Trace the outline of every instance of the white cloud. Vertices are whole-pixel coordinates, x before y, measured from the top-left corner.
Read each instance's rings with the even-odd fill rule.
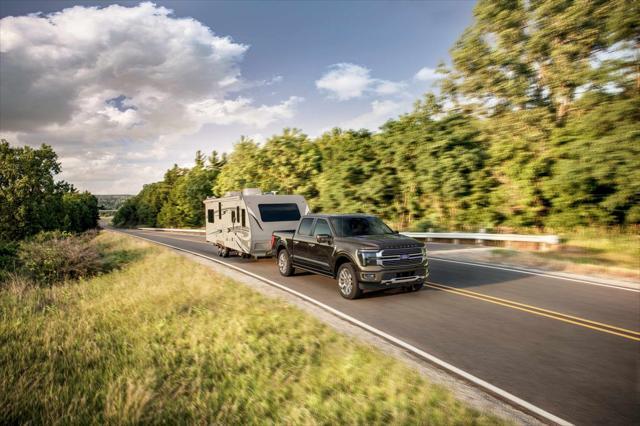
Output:
[[[417,80],[422,81],[426,81],[438,79],[442,77],[435,69],[427,67],[423,67],[415,74],[414,78]]]
[[[372,84],[372,80],[370,76],[370,70],[366,68],[353,64],[347,63],[341,63],[331,66],[329,71],[323,75],[320,79],[315,82],[317,88],[328,92],[339,100],[347,100],[362,96],[363,92]]]
[[[358,129],[365,128],[371,130],[375,130],[389,119],[397,117],[401,113],[406,112],[411,106],[406,102],[400,102],[389,100],[375,100],[371,102],[370,110],[352,119],[342,123],[340,127],[350,129]]]
[[[361,97],[367,92],[373,93],[379,95],[392,95],[402,93],[406,87],[406,83],[377,79],[371,77],[371,71],[367,68],[350,63],[340,63],[330,66],[328,71],[318,80],[315,83],[317,88],[328,93],[330,97],[343,101]]]
[[[407,84],[403,82],[395,82],[384,80],[377,80],[375,84],[374,90],[376,94],[383,95],[392,95],[401,93],[407,88]]]
[[[13,143],[38,144],[44,142],[51,144],[64,160],[63,167],[67,176],[78,176],[80,186],[90,178],[83,173],[74,173],[87,163],[98,169],[105,166],[104,173],[114,178],[126,169],[120,163],[149,155],[160,159],[186,135],[191,135],[207,124],[241,124],[255,128],[262,128],[279,120],[291,118],[302,99],[294,96],[273,105],[256,105],[250,98],[235,95],[239,90],[278,83],[282,76],[255,83],[244,81],[239,66],[248,47],[216,33],[195,19],[174,17],[171,10],[149,3],[132,7],[113,5],[104,8],[75,6],[49,15],[38,14],[0,19],[0,134],[10,136]],[[103,155],[109,164],[94,163]]]

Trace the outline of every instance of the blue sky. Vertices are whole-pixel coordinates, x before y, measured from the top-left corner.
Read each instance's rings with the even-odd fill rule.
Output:
[[[30,144],[49,142],[60,153],[65,177],[79,188],[99,193],[137,192],[143,183],[154,181],[173,163],[190,165],[195,149],[228,151],[241,134],[261,141],[285,127],[296,127],[313,137],[334,126],[376,128],[386,120],[410,109],[413,101],[432,88],[434,82],[430,70],[448,59],[448,50],[471,21],[473,2],[266,2],[160,1],[142,6],[137,2],[116,2],[121,8],[105,8],[106,2],[28,1],[0,2],[1,97],[0,133],[14,143]],[[55,19],[47,14],[63,11]],[[40,11],[40,16],[23,17]],[[100,6],[97,11],[85,7]]]

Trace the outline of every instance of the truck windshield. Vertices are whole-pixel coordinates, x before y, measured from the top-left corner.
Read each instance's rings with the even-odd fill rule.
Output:
[[[394,232],[381,220],[375,217],[336,217],[332,218],[329,218],[338,236],[342,237],[346,237],[368,235],[376,235],[393,234]]]
[[[258,207],[260,212],[261,220],[264,222],[293,221],[298,221],[301,216],[298,207],[295,203],[275,203],[273,204],[259,204]]]

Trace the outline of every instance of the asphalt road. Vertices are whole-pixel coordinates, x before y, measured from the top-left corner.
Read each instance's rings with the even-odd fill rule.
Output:
[[[513,271],[476,266],[431,259],[429,285],[416,294],[389,291],[370,294],[359,300],[349,301],[339,296],[336,282],[329,278],[301,272],[292,277],[280,277],[274,260],[220,259],[300,292],[404,341],[517,396],[559,417],[576,424],[640,424],[640,292],[593,285]],[[125,232],[216,258],[216,250],[199,236],[129,230]]]

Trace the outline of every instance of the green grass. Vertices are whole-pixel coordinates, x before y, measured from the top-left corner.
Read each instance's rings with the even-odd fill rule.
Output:
[[[563,250],[556,254],[558,259],[568,260],[578,263],[582,263],[636,269],[640,268],[640,236],[637,228],[622,229],[608,228],[582,228],[563,235],[565,239]]]
[[[469,408],[454,399],[449,390],[429,383],[414,370],[373,348],[353,341],[283,301],[269,299],[171,251],[123,236],[107,233],[95,239],[113,265],[112,271],[91,279],[66,283],[48,288],[36,288],[17,281],[4,284],[0,291],[0,419],[6,423],[52,423],[77,424],[100,423],[335,424],[496,424],[504,421]]]

